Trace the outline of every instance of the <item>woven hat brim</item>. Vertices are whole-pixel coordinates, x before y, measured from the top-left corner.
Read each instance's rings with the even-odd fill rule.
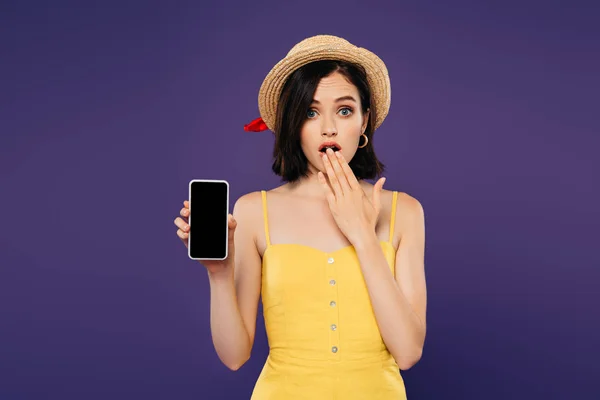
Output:
[[[297,69],[313,61],[326,60],[340,60],[355,63],[363,66],[366,71],[367,79],[372,93],[374,106],[376,113],[375,129],[379,128],[388,114],[391,101],[390,81],[388,71],[383,61],[375,54],[363,48],[358,47],[348,48],[341,47],[332,49],[328,44],[307,50],[300,51],[279,61],[271,70],[265,78],[259,91],[258,101],[260,115],[269,129],[274,131],[276,119],[277,106],[282,89],[288,77]]]

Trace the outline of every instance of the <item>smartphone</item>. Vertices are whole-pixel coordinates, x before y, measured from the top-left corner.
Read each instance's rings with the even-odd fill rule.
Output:
[[[194,180],[189,181],[189,204],[190,212],[188,223],[190,227],[188,239],[188,257],[194,260],[225,260],[228,255],[228,225],[229,203],[229,182],[222,180]]]

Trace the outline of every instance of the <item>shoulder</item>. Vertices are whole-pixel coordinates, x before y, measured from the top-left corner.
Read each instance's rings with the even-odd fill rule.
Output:
[[[255,191],[244,194],[237,199],[235,204],[238,205],[242,206],[242,207],[261,202],[262,196],[261,191]]]
[[[398,236],[402,237],[406,235],[406,234],[417,233],[424,229],[425,217],[425,212],[421,203],[416,197],[404,192],[398,192],[398,200],[396,204],[396,225],[394,230],[397,232]]]
[[[405,192],[400,191],[390,190],[383,189],[381,194],[383,203],[391,206],[394,193],[397,192],[396,212],[407,212],[412,213],[422,211],[422,205],[416,198],[409,194]]]
[[[244,217],[248,217],[255,214],[256,210],[262,207],[262,196],[261,191],[254,191],[243,195],[237,199],[234,205],[233,213],[237,220],[237,216]]]
[[[262,216],[263,204],[263,198],[262,191],[258,190],[243,195],[236,200],[234,207],[234,213],[236,212],[246,214],[256,215],[258,210],[259,211],[258,215]],[[286,192],[286,184],[269,190],[264,190],[266,195],[267,201],[280,198],[289,198],[289,193]]]
[[[402,237],[402,233],[415,227],[415,225],[422,225],[424,218],[424,208],[420,201],[415,197],[405,192],[398,191],[396,206],[395,210],[396,214],[395,218],[396,222],[394,228],[395,234]],[[390,198],[393,194],[393,191],[390,191]]]
[[[405,192],[398,192],[397,203],[397,212],[409,216],[418,216],[419,214],[423,214],[423,207],[421,203],[418,199],[411,195]]]
[[[262,220],[262,196],[261,191],[254,191],[243,195],[236,200],[233,209],[233,215],[237,222],[250,226],[254,226]]]
[[[258,233],[258,227],[262,225],[262,196],[261,191],[255,191],[243,195],[236,200],[233,209],[233,215],[238,225],[237,230],[248,237],[251,237],[255,244]]]

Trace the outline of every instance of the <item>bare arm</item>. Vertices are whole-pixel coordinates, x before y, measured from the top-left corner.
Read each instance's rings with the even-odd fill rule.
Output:
[[[241,197],[234,206],[233,215],[237,225],[234,232],[234,264],[220,269],[208,269],[211,295],[210,300],[210,321],[213,344],[220,359],[230,370],[237,370],[249,359],[254,341],[258,303],[261,285],[261,259],[256,247],[253,226],[261,221],[257,219],[260,199],[260,193],[254,192]]]
[[[382,250],[376,237],[366,237],[356,247],[358,256],[382,338],[401,369],[406,370],[418,362],[422,354],[426,330],[426,287],[424,269],[424,218],[421,204],[415,199],[407,195],[398,206],[399,222],[395,225],[401,228],[401,242],[396,254],[396,278],[392,275]]]

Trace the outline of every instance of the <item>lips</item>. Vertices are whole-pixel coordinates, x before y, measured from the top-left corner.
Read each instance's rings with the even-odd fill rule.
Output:
[[[333,151],[339,151],[342,149],[340,145],[336,142],[332,141],[322,143],[319,147],[319,152],[324,152],[328,149],[326,148],[332,148]]]

